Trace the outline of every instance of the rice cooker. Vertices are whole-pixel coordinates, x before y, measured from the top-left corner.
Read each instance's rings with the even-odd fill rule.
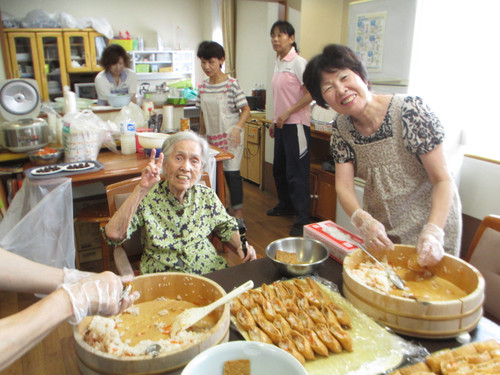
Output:
[[[9,79],[0,83],[0,113],[5,121],[1,127],[3,138],[3,146],[12,152],[25,152],[42,148],[48,144],[49,134],[49,129],[48,124],[44,119],[36,117],[40,114],[41,101],[38,86],[35,80],[29,79]]]

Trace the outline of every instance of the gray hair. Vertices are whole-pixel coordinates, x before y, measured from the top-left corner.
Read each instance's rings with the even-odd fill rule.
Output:
[[[209,146],[208,142],[197,134],[191,131],[181,131],[183,132],[178,132],[168,137],[164,142],[162,147],[162,151],[166,160],[173,151],[173,147],[177,142],[187,140],[196,142],[200,145],[201,151],[201,157],[202,167],[204,168],[208,161],[209,155]]]

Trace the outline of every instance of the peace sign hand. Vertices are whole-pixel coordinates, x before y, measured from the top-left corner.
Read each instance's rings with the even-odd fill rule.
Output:
[[[155,186],[161,179],[161,171],[164,159],[164,155],[161,151],[157,159],[155,158],[156,154],[156,150],[152,148],[150,157],[149,162],[145,168],[142,173],[141,179],[140,186],[149,190]]]

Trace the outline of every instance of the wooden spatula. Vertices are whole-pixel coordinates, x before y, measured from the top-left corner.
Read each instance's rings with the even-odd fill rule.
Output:
[[[253,288],[254,284],[252,280],[250,280],[245,283],[232,291],[221,298],[206,306],[195,308],[188,309],[179,314],[172,325],[172,329],[171,331],[173,335],[182,330],[186,329],[190,327],[203,318],[215,309],[220,306],[228,302],[237,296],[250,289]]]

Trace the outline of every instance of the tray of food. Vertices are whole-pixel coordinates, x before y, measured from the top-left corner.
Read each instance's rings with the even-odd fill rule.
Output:
[[[97,171],[103,168],[103,166],[99,161],[95,161],[85,160],[87,161],[82,161],[49,165],[43,166],[39,166],[28,169],[25,172],[26,176],[30,178],[37,179],[42,179],[58,177],[63,177],[70,176],[75,174],[92,172]]]
[[[422,350],[400,338],[378,324],[353,306],[339,294],[335,285],[319,277],[308,277],[278,281],[271,284],[264,284],[259,288],[248,291],[233,300],[231,304],[231,321],[245,340],[265,342],[282,348],[289,352],[303,364],[309,374],[380,374],[400,366],[406,357]]]
[[[428,355],[425,360],[409,366],[403,367],[390,373],[390,375],[419,374],[425,374],[429,375],[436,374],[500,374],[500,343],[493,339],[485,341],[470,343],[454,349],[444,349]]]

